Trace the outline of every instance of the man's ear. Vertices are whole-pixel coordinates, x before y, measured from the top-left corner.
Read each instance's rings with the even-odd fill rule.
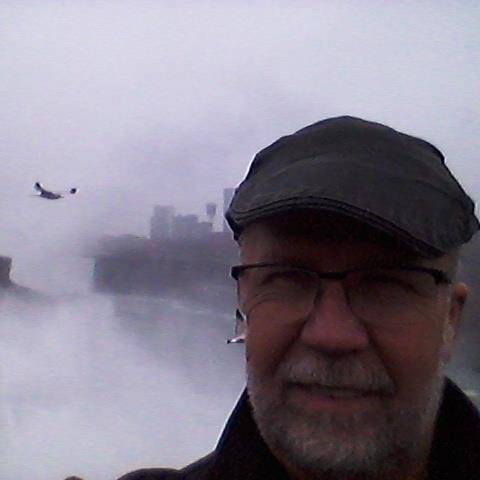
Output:
[[[443,351],[444,361],[449,361],[453,353],[453,346],[458,335],[463,311],[469,292],[468,286],[464,282],[459,282],[454,284],[451,290],[448,317],[444,326],[443,335],[444,346]]]

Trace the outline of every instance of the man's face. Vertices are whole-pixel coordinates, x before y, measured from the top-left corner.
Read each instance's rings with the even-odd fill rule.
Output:
[[[248,389],[257,424],[268,445],[290,471],[316,476],[328,473],[336,478],[349,478],[351,474],[373,476],[383,473],[387,464],[394,472],[420,461],[427,455],[443,385],[442,367],[451,355],[451,346],[466,295],[466,287],[462,284],[454,286],[439,285],[437,295],[421,308],[407,308],[409,314],[404,323],[387,319],[374,327],[357,318],[350,309],[340,282],[333,281],[328,284],[308,315],[293,322],[282,322],[281,313],[275,318],[267,318],[254,309],[248,312],[246,346]],[[261,262],[278,262],[303,266],[319,271],[339,271],[412,260],[412,252],[382,240],[371,231],[352,221],[333,216],[325,217],[320,224],[317,216],[292,216],[288,219],[267,221],[249,227],[241,239],[242,258],[245,264]],[[434,260],[415,260],[415,264],[446,271],[452,270],[451,259],[444,257]]]

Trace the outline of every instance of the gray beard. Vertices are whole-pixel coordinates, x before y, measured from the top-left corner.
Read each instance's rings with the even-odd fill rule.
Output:
[[[416,404],[394,409],[388,405],[381,409],[375,409],[346,416],[327,412],[308,412],[285,401],[285,397],[272,398],[263,385],[247,367],[247,386],[255,420],[262,436],[273,452],[288,460],[290,467],[308,474],[312,480],[334,479],[338,480],[392,478],[416,462],[425,459],[425,439],[434,424],[442,396],[444,381],[443,369],[440,364],[438,371]],[[337,369],[334,362],[322,369],[329,382],[335,378],[355,378],[358,382],[365,377],[365,384],[386,386],[386,374],[381,372],[373,375],[357,362],[345,359]],[[312,378],[321,379],[322,374],[305,367],[309,361],[293,363],[280,369],[290,378],[308,375]]]

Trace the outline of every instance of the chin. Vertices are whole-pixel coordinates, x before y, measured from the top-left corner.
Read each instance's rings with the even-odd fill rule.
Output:
[[[443,388],[443,379],[438,378],[433,381],[417,404],[404,407],[385,402],[381,408],[369,409],[352,413],[325,411],[309,411],[296,404],[292,404],[280,395],[273,395],[263,381],[257,381],[250,375],[247,383],[254,416],[261,434],[267,444],[279,459],[288,459],[288,463],[296,470],[307,472],[313,477],[327,476],[335,474],[334,478],[376,477],[405,468],[405,465],[417,463],[425,457],[425,441],[435,420]]]
[[[395,467],[397,458],[404,458],[406,453],[399,455],[398,446],[394,440],[394,432],[381,421],[369,414],[343,416],[343,415],[317,413],[308,415],[297,411],[293,411],[287,407],[262,412],[261,408],[254,411],[261,433],[268,445],[282,458],[288,458],[294,468],[313,473],[317,475],[326,473],[375,475],[381,472],[384,465],[389,465],[389,468]],[[409,448],[414,448],[410,440],[408,444]]]

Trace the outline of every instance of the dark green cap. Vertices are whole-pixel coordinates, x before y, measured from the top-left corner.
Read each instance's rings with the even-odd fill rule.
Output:
[[[442,153],[431,144],[421,139],[404,134],[384,125],[348,116],[343,116],[320,121],[278,140],[255,156],[246,177],[236,190],[225,217],[237,240],[246,225],[264,218],[292,211],[309,209],[338,213],[355,218],[396,238],[428,256],[439,256],[469,241],[480,225],[474,213],[474,204],[447,167]]]

